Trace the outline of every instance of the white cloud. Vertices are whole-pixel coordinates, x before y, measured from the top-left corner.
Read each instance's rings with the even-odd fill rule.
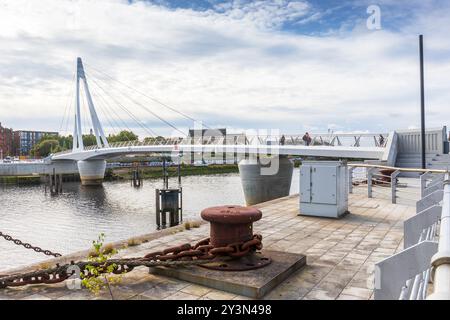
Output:
[[[306,128],[323,131],[334,128],[344,131],[384,131],[411,126],[419,122],[419,100],[417,30],[424,30],[426,47],[427,125],[435,127],[450,119],[450,89],[450,42],[445,30],[450,29],[449,11],[446,7],[431,9],[415,20],[405,22],[405,27],[398,32],[382,31],[370,32],[359,25],[350,33],[332,33],[328,36],[310,36],[283,32],[282,23],[317,15],[305,1],[235,1],[228,5],[204,11],[167,8],[142,2],[129,5],[127,1],[109,0],[94,1],[42,0],[38,2],[22,0],[5,0],[0,3],[0,119],[3,124],[18,129],[24,128],[58,130],[67,104],[76,57],[81,55],[87,65],[88,75],[98,79],[111,95],[126,101],[111,84],[95,72],[91,66],[104,71],[127,84],[210,124],[227,124],[235,128],[277,128],[292,133]],[[140,101],[162,116],[184,128],[192,124],[163,108],[137,95],[132,95],[133,99]],[[98,94],[103,92],[90,80],[100,115],[109,132],[108,119],[116,118],[115,113],[126,119],[126,113],[118,107],[107,113]],[[128,108],[157,132],[165,134],[171,131],[138,106],[128,103]],[[137,127],[135,131],[146,134]]]

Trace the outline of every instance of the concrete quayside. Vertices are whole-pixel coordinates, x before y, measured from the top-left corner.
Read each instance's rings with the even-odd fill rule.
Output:
[[[302,214],[302,205],[298,194],[254,205],[262,214],[262,219],[253,223],[253,232],[262,234],[263,252],[279,252],[284,254],[306,258],[303,264],[282,266],[286,271],[279,282],[269,286],[253,287],[268,271],[262,273],[258,270],[240,271],[241,285],[233,285],[233,273],[221,272],[221,282],[213,281],[212,271],[203,274],[192,270],[199,267],[178,267],[174,269],[179,271],[163,271],[164,267],[138,267],[123,276],[123,282],[111,288],[114,299],[244,299],[252,298],[275,299],[395,299],[403,297],[422,299],[431,295],[435,285],[425,276],[431,267],[433,251],[438,249],[432,246],[419,255],[411,250],[439,239],[440,212],[448,209],[447,199],[442,197],[442,190],[448,186],[444,171],[430,170],[419,179],[414,177],[398,177],[388,181],[383,173],[389,167],[366,164],[349,164],[350,169],[358,166],[369,169],[367,177],[353,176],[351,169],[347,181],[349,187],[348,213],[337,219],[326,218]],[[120,250],[114,258],[130,258],[144,256],[150,252],[187,243],[194,243],[208,236],[209,228],[207,223],[199,222],[190,227],[180,226],[133,238],[133,246],[130,239],[112,244]],[[0,294],[1,299],[111,299],[110,293],[105,292],[97,296],[85,289],[69,289],[66,285],[68,280],[59,284],[31,285],[1,289]],[[32,266],[3,272],[3,274],[16,274],[44,268],[57,263],[62,264],[85,259],[89,252],[79,252]],[[393,270],[390,260],[394,261],[400,258],[418,260],[429,258],[419,265],[412,264],[408,273]],[[409,220],[427,216],[430,208],[441,204],[439,214],[412,225],[420,232],[411,233]],[[390,168],[394,171],[415,172],[420,173],[421,169]],[[252,294],[258,288],[266,288],[261,296]],[[417,277],[422,285],[413,290]],[[256,275],[256,280],[249,281],[251,273]]]

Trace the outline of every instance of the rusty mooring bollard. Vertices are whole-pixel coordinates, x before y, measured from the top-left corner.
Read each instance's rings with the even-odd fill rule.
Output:
[[[261,238],[255,239],[258,235],[254,236],[253,231],[253,222],[260,220],[262,216],[262,212],[256,208],[233,205],[228,206],[222,206],[206,208],[201,213],[201,217],[210,223],[210,244],[216,248],[221,248],[229,246],[233,247],[237,252],[229,255],[236,257],[236,260],[217,264],[213,263],[202,266],[204,267],[217,270],[242,271],[259,268],[270,264],[271,259],[262,256],[260,252],[249,251],[248,245],[254,241],[260,242]]]
[[[201,217],[205,220],[210,222],[210,244],[216,247],[225,246],[229,244],[251,240],[253,236],[253,222],[260,220],[262,216],[261,211],[253,207],[233,206],[220,206],[204,209],[201,213]]]

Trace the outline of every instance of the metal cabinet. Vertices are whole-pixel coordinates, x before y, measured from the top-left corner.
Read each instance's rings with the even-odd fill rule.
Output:
[[[300,168],[300,215],[308,215],[330,217],[337,218],[348,211],[348,171],[345,161],[304,161]]]

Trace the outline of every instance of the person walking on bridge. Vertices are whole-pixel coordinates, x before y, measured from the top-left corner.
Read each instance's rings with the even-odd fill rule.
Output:
[[[379,137],[379,143],[380,147],[383,147],[384,146],[384,142],[385,140],[382,134],[380,134]]]
[[[312,140],[308,132],[306,132],[304,136],[303,135],[302,139],[305,143],[306,146],[309,146]]]
[[[285,137],[283,134],[280,139],[280,145],[284,145],[285,143]]]

